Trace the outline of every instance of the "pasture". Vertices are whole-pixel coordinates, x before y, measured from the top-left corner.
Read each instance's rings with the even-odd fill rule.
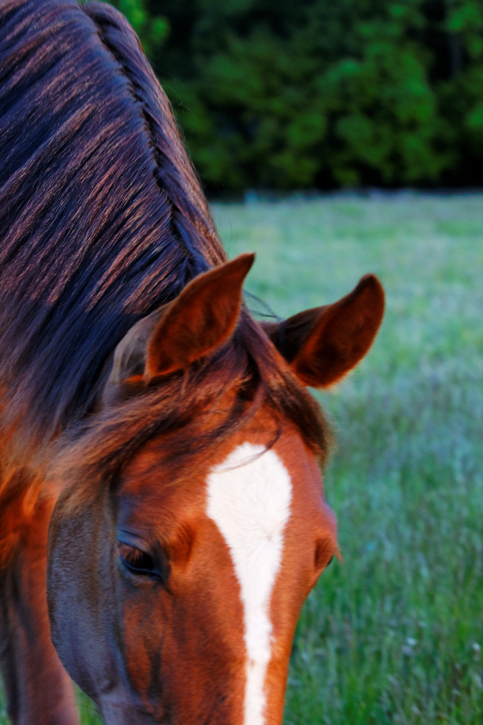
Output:
[[[378,274],[387,292],[387,315],[373,349],[357,370],[335,390],[321,397],[331,418],[338,445],[325,476],[326,497],[338,516],[340,546],[344,562],[333,561],[305,605],[294,645],[285,716],[286,725],[478,725],[483,721],[483,343],[483,195],[437,196],[406,194],[363,198],[347,196],[275,203],[215,204],[214,215],[230,258],[244,251],[257,251],[257,261],[248,279],[247,290],[266,302],[281,317],[305,308],[331,302],[348,293],[366,271]],[[91,705],[82,698],[84,725],[98,723]],[[8,722],[2,711],[0,723]]]

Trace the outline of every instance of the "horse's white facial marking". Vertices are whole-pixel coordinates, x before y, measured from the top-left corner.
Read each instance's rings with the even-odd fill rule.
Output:
[[[270,607],[271,595],[282,557],[285,527],[290,515],[292,492],[291,480],[287,470],[275,452],[262,446],[246,443],[236,448],[222,464],[212,469],[207,479],[207,514],[216,524],[228,546],[240,587],[245,619],[245,642],[247,653],[244,725],[265,725],[264,711],[266,698],[264,684],[268,664],[271,658],[271,645],[272,625],[270,619]]]

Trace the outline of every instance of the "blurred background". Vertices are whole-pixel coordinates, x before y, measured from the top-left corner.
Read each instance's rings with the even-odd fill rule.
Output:
[[[114,0],[115,4],[128,18],[140,36],[147,53],[175,109],[193,159],[208,192],[241,191],[251,188],[292,190],[314,188],[323,190],[350,187],[472,187],[483,184],[483,0]]]

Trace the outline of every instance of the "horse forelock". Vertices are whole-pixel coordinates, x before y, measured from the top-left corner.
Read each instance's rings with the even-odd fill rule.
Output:
[[[54,476],[68,489],[72,506],[82,505],[107,486],[115,485],[123,469],[146,444],[155,441],[164,465],[171,467],[173,482],[177,477],[177,472],[199,464],[231,436],[248,424],[263,406],[272,424],[265,432],[268,437],[268,447],[273,446],[286,426],[297,431],[306,445],[318,458],[321,465],[325,465],[331,442],[331,434],[320,407],[290,372],[260,328],[247,313],[243,312],[234,339],[211,358],[182,373],[154,383],[142,392],[95,415],[79,434],[78,429],[60,439],[56,463],[53,467]]]

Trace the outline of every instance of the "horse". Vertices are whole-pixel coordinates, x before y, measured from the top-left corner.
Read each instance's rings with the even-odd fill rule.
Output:
[[[0,385],[1,474],[0,491],[0,660],[11,722],[23,725],[74,725],[78,720],[72,680],[96,703],[107,725],[280,725],[291,645],[302,603],[338,549],[335,517],[324,498],[321,475],[331,438],[324,414],[306,387],[327,388],[345,376],[369,350],[382,320],[385,294],[375,275],[364,276],[351,293],[335,303],[305,311],[279,322],[256,322],[243,300],[242,286],[255,257],[248,253],[228,261],[168,102],[129,23],[113,7],[99,3],[79,4],[73,0],[3,0],[0,6]]]

